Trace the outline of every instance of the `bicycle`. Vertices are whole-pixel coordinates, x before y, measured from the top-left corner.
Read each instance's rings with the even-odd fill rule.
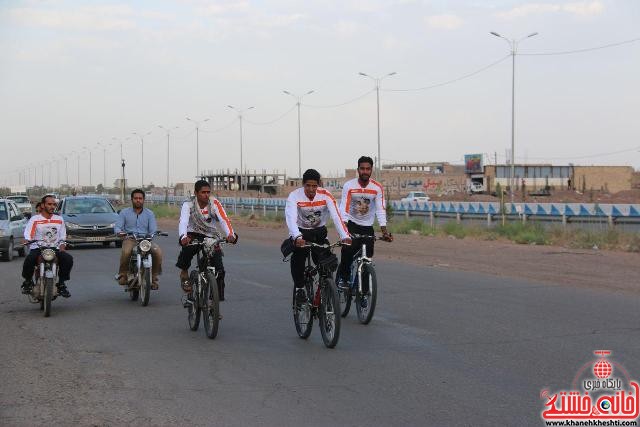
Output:
[[[339,300],[341,307],[341,317],[346,317],[350,310],[352,299],[355,300],[356,308],[358,319],[363,324],[368,324],[372,319],[376,307],[377,297],[377,281],[375,269],[371,258],[367,256],[366,242],[363,242],[362,246],[354,255],[350,268],[350,277],[346,288],[338,287]],[[351,234],[352,239],[375,240],[385,240],[382,238],[367,235]]]
[[[319,244],[308,242],[302,247],[307,249],[306,264],[304,274],[304,288],[306,292],[306,301],[301,304],[296,304],[296,289],[294,285],[292,307],[295,327],[299,337],[305,339],[309,338],[312,329],[314,317],[318,319],[322,338],[326,347],[333,348],[337,345],[340,334],[340,317],[336,313],[340,311],[336,286],[332,276],[332,271],[337,265],[337,258],[333,255],[319,260],[316,266],[312,261],[312,248],[331,249],[342,244],[340,241],[334,244]]]
[[[207,337],[213,340],[217,335],[221,316],[219,308],[219,293],[217,283],[217,274],[216,269],[212,262],[212,258],[215,252],[219,250],[220,245],[226,243],[226,238],[214,238],[208,237],[201,240],[192,240],[188,246],[198,246],[198,250],[196,254],[197,264],[197,268],[191,271],[189,278],[192,289],[191,291],[183,302],[183,306],[188,309],[188,318],[189,326],[192,331],[198,330],[202,311],[205,312],[204,326]]]

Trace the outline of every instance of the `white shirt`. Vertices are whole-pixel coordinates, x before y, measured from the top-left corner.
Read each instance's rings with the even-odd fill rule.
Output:
[[[315,229],[326,225],[329,215],[331,217],[342,240],[350,237],[341,217],[338,208],[335,198],[326,190],[322,188],[318,188],[314,199],[309,199],[306,195],[302,187],[291,192],[288,197],[286,204],[285,212],[287,225],[290,237],[295,238],[301,235],[300,229]]]
[[[362,226],[373,226],[376,215],[380,226],[386,226],[386,213],[383,189],[381,185],[372,179],[370,179],[365,187],[361,186],[358,179],[356,178],[346,182],[343,187],[341,200],[340,211],[344,218]]]
[[[25,227],[24,236],[25,240],[35,240],[44,242],[48,245],[55,246],[59,246],[60,242],[66,240],[66,229],[63,218],[61,216],[54,214],[48,219],[40,214],[32,216]],[[29,249],[35,249],[39,247],[35,242],[29,245]]]
[[[182,206],[179,224],[179,235],[181,240],[189,232],[193,232],[202,234],[208,237],[213,237],[218,231],[215,223],[219,223],[224,232],[224,237],[234,234],[231,223],[221,203],[215,198],[211,198],[210,203],[204,208],[200,208],[196,200],[184,202]],[[194,205],[194,203],[201,213],[206,224],[206,229],[199,228],[193,219],[191,219],[191,210]]]

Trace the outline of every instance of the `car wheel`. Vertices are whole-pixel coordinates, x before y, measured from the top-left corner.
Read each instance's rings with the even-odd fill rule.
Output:
[[[9,242],[6,253],[4,254],[3,259],[5,261],[12,261],[13,257],[14,245],[13,239],[10,239]]]

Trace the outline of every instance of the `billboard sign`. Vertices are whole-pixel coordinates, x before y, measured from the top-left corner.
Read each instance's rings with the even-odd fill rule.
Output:
[[[465,173],[471,174],[472,173],[483,173],[482,154],[468,154],[464,156],[465,168]]]

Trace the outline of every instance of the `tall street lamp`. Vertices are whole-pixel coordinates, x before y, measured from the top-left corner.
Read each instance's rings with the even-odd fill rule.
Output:
[[[242,120],[244,112],[254,108],[254,106],[249,107],[244,109],[239,109],[231,105],[228,105],[228,108],[232,109],[238,113],[239,120],[240,136],[240,181],[239,190],[242,191],[243,189],[243,178],[242,176],[244,171],[243,169],[244,165],[243,160],[243,133]]]
[[[101,143],[99,141],[98,146],[103,149],[103,182],[102,184],[104,189],[106,186],[106,149],[111,146],[111,144]]]
[[[194,123],[196,127],[196,177],[197,179],[200,175],[199,160],[199,131],[200,123],[208,122],[211,118],[207,118],[201,121],[195,121],[188,117],[185,119]]]
[[[86,146],[82,148],[85,150],[89,153],[89,187],[93,186],[92,185],[92,156],[91,149],[88,147]]]
[[[150,131],[146,133],[142,134],[135,131],[131,134],[136,135],[140,138],[141,142],[141,187],[144,192],[144,137],[149,135],[153,132]]]
[[[380,107],[379,94],[380,84],[382,80],[398,73],[392,72],[380,77],[374,77],[362,72],[359,72],[359,75],[367,77],[372,79],[375,83],[376,92],[377,108],[377,158],[376,175],[379,179],[381,172],[381,164],[380,141]]]
[[[490,32],[491,35],[498,37],[504,40],[508,43],[510,49],[510,53],[512,57],[512,112],[511,135],[511,164],[509,182],[511,204],[514,200],[514,188],[517,183],[515,181],[514,147],[515,143],[515,56],[516,56],[519,43],[528,38],[536,36],[537,32],[532,33],[518,40],[514,39],[509,39],[496,32]]]
[[[166,131],[167,137],[167,162],[166,179],[165,202],[168,203],[168,199],[169,179],[169,166],[170,152],[169,148],[170,146],[170,135],[171,131],[180,128],[177,126],[175,126],[171,128],[166,128],[160,125],[158,125],[158,127]]]
[[[300,111],[300,107],[302,99],[305,96],[313,93],[315,90],[311,90],[304,94],[300,96],[293,94],[286,90],[283,90],[284,93],[291,96],[296,99],[297,110],[298,128],[298,165],[299,173],[298,177],[302,179],[301,164],[301,128]]]

